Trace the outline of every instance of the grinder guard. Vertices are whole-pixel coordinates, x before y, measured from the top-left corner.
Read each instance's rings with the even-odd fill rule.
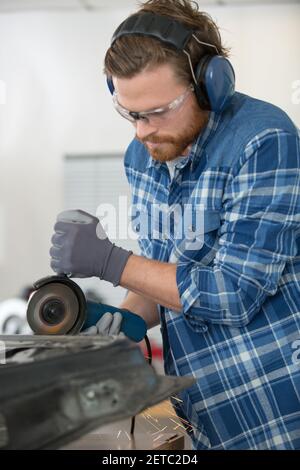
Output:
[[[83,326],[86,319],[86,301],[83,292],[77,284],[66,276],[56,276],[46,277],[38,281],[34,284],[35,292],[33,292],[29,300],[27,310],[27,320],[31,328],[35,333],[43,335],[58,335],[64,334],[73,335],[79,333]]]

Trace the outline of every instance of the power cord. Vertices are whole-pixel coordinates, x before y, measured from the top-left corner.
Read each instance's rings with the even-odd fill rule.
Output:
[[[146,346],[148,355],[148,361],[149,365],[152,365],[152,351],[150,342],[148,336],[146,335],[144,339],[145,341]],[[135,422],[136,418],[134,415],[131,420],[131,428],[130,433],[133,437],[134,433],[135,427]]]

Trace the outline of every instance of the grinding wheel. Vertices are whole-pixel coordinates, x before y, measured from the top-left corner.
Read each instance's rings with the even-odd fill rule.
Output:
[[[45,335],[54,335],[75,334],[79,332],[85,320],[85,309],[82,308],[82,303],[76,294],[78,293],[78,289],[74,290],[72,281],[65,279],[61,280],[60,278],[50,278],[49,282],[44,281],[30,297],[27,309],[27,319],[31,328],[36,334]]]

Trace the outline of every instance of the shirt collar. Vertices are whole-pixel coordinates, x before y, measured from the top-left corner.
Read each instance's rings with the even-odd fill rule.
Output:
[[[208,122],[204,129],[199,133],[199,135],[192,145],[191,150],[185,161],[184,160],[177,165],[181,169],[191,162],[191,168],[193,172],[198,162],[202,155],[206,145],[217,129],[220,121],[221,115],[214,112],[210,112]],[[147,162],[146,169],[153,167],[160,168],[163,164],[165,167],[165,163],[160,162],[153,159],[148,152],[149,157]]]

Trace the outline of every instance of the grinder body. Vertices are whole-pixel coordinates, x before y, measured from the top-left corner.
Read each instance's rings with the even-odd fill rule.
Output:
[[[52,276],[41,279],[34,284],[34,291],[29,300],[27,308],[27,320],[34,333],[42,335],[74,335],[96,324],[106,312],[114,313],[121,312],[122,316],[121,332],[133,341],[138,342],[143,340],[147,332],[147,327],[145,321],[139,316],[125,309],[120,309],[109,305],[87,301],[82,291],[78,285],[66,276],[62,275],[60,276]]]

